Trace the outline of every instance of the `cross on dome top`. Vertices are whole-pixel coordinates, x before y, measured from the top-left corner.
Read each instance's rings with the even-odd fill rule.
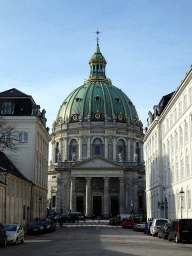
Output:
[[[98,35],[103,32],[99,32],[98,29],[98,27],[96,32],[93,32],[97,34],[97,46],[99,46],[98,40],[99,41]]]

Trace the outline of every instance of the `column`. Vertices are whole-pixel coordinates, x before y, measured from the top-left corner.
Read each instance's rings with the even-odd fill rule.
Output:
[[[120,182],[120,214],[124,214],[124,207],[125,209],[124,204],[124,178],[119,178]]]
[[[108,143],[108,138],[106,136],[105,139],[105,158],[109,159],[108,158],[108,144],[107,141]]]
[[[91,178],[86,178],[86,217],[90,217],[91,215]]]
[[[113,140],[113,160],[116,160],[116,137],[114,137]]]
[[[128,140],[127,147],[128,161],[132,160],[131,159],[130,152],[130,140]]]
[[[71,182],[70,195],[70,210],[73,212],[75,212],[75,207],[76,209],[75,205],[76,201],[75,203],[76,199],[75,201],[75,179],[77,178],[71,178]]]
[[[91,147],[90,142],[90,137],[88,137],[87,142],[87,158],[90,158],[91,153],[90,150],[90,145]]]
[[[61,155],[61,163],[63,160],[63,155],[62,152],[63,154],[62,149],[62,143],[63,139],[61,137],[59,140],[59,152]]]
[[[79,137],[79,160],[82,160],[82,137]]]
[[[68,147],[67,138],[65,138],[65,160],[67,160],[67,150],[68,152],[67,147]]]
[[[53,141],[52,146],[52,163],[55,163],[55,141]]]
[[[109,178],[104,178],[104,203],[103,201],[104,205],[104,217],[109,217]]]
[[[143,144],[144,143],[140,142],[140,162],[143,163]]]

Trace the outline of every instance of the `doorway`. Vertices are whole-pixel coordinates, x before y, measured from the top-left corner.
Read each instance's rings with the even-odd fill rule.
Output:
[[[93,196],[93,215],[97,216],[101,216],[102,213],[101,209],[102,205],[102,200],[101,196]]]
[[[117,216],[119,213],[119,207],[118,200],[118,196],[112,196],[111,199],[111,212],[112,216]]]
[[[78,196],[76,202],[76,211],[78,212],[82,212],[80,213],[84,214],[84,200],[83,196]]]

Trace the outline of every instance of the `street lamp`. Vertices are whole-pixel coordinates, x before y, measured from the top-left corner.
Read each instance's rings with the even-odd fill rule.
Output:
[[[42,201],[42,197],[40,195],[39,198],[39,220],[40,218],[40,205]]]
[[[178,193],[180,193],[181,201],[181,220],[182,218],[182,208],[183,208],[182,204],[184,196],[185,191],[184,193],[183,188],[180,189],[182,190]]]

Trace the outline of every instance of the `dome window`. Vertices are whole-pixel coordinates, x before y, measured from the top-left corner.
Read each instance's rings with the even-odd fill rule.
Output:
[[[76,102],[80,102],[82,100],[80,98],[76,98]]]
[[[95,98],[96,103],[97,102],[100,102],[101,101],[101,97],[98,96],[98,94]]]
[[[123,121],[124,119],[124,117],[122,113],[121,112],[117,115],[117,119],[120,121]]]
[[[118,97],[114,99],[116,100],[115,101],[118,103],[120,103],[120,98]]]
[[[103,118],[102,117],[101,113],[97,110],[97,111],[94,115],[93,117],[97,119]]]
[[[78,114],[73,114],[71,118],[73,121],[79,120],[78,119]]]

